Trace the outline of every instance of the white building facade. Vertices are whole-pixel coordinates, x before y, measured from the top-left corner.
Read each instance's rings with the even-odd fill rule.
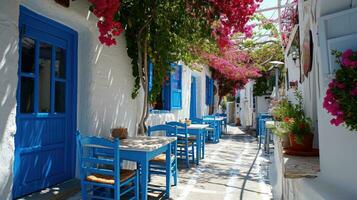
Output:
[[[357,44],[356,40],[357,34],[355,23],[357,19],[357,1],[345,0],[338,1],[332,0],[310,0],[308,1],[298,0],[300,45],[302,49],[304,39],[311,30],[313,47],[312,54],[312,68],[307,77],[305,76],[303,81],[297,85],[298,90],[302,91],[304,99],[304,108],[306,115],[312,119],[315,130],[314,147],[319,148],[319,153],[320,171],[316,178],[306,178],[294,179],[284,178],[284,170],[280,166],[284,163],[276,163],[277,167],[276,182],[272,182],[275,198],[280,199],[356,199],[357,195],[357,177],[356,168],[357,160],[355,153],[357,150],[357,133],[349,131],[343,125],[336,127],[330,124],[331,117],[323,107],[322,103],[325,96],[329,81],[333,78],[335,70],[337,66],[334,62],[334,57],[331,53],[332,50],[336,50],[343,51],[347,49],[357,50]],[[286,51],[285,56],[285,62],[289,72],[289,77],[290,81],[300,80],[299,58],[295,63],[290,55]],[[291,88],[288,91],[288,98],[293,101],[293,92],[296,90]],[[279,162],[279,158],[274,160]]]
[[[0,169],[0,199],[13,199],[13,189],[17,188],[16,197],[30,193],[32,189],[41,189],[61,179],[46,181],[42,177],[48,175],[38,171],[32,172],[37,166],[47,166],[52,174],[66,172],[67,178],[74,178],[76,170],[75,136],[76,130],[87,135],[110,136],[110,129],[121,126],[128,128],[129,135],[135,135],[141,115],[144,98],[142,89],[136,99],[131,98],[134,79],[132,75],[131,59],[127,55],[124,34],[117,39],[117,45],[110,47],[102,46],[98,40],[97,18],[88,11],[89,5],[87,0],[71,1],[70,7],[66,8],[52,1],[44,0],[2,0],[0,10],[0,153],[1,164]],[[21,9],[30,16],[35,16],[33,20],[47,18],[50,24],[59,24],[74,35],[73,50],[74,54],[65,54],[73,58],[72,68],[67,70],[68,77],[63,78],[59,75],[48,75],[47,80],[45,74],[52,74],[52,72],[44,70],[46,65],[54,65],[53,70],[60,70],[60,61],[52,60],[53,64],[47,64],[50,55],[40,52],[49,47],[40,43],[36,55],[43,56],[37,64],[41,66],[33,72],[18,68],[21,59],[19,45],[25,46],[21,40],[24,34],[30,38],[25,41],[27,45],[31,45],[31,34],[41,34],[41,27],[31,26],[22,31],[18,22],[26,24],[29,18],[21,19],[20,13]],[[209,108],[205,101],[206,89],[206,76],[210,77],[211,75],[208,67],[204,66],[202,71],[195,71],[183,64],[182,77],[182,109],[156,114],[150,114],[147,125],[151,125],[190,117],[191,77],[195,77],[197,87],[196,104],[197,118],[208,114]],[[43,116],[50,122],[50,118],[63,117],[70,122],[63,122],[65,127],[71,123],[70,129],[56,130],[69,136],[59,136],[49,137],[58,139],[57,144],[49,143],[52,139],[36,135],[36,133],[47,133],[43,130],[54,128],[44,123],[30,126],[25,115],[19,115],[24,111],[32,111],[31,108],[37,110],[41,115],[36,115],[36,120]],[[71,98],[63,104],[72,108],[71,113],[47,115],[42,114],[49,110],[61,110],[59,90],[60,86],[68,87],[65,98]],[[59,39],[55,37],[47,40],[56,41],[51,48],[52,55],[58,56],[57,49],[66,48],[66,53],[71,46]],[[38,108],[29,107],[18,105],[19,99],[23,99],[22,95],[39,101]],[[32,86],[34,81],[35,88],[40,88],[38,97],[34,97],[36,92],[30,96],[20,93],[21,89]],[[45,151],[41,145],[45,140],[49,145],[54,157],[43,153],[33,153],[35,147],[40,152]],[[51,76],[55,76],[51,85],[58,85],[58,89],[45,87]],[[51,95],[45,100],[41,100],[45,90],[51,90]],[[63,169],[53,167],[62,162],[67,164]],[[16,123],[21,123],[21,138],[17,135],[20,129]],[[52,37],[47,35],[39,39],[39,41],[47,41],[46,37]],[[36,156],[28,157],[26,152],[31,152]],[[24,185],[19,189],[17,184]],[[40,143],[33,145],[32,141]],[[66,157],[67,152],[72,156]],[[66,144],[68,139],[71,145]],[[38,163],[32,161],[38,159]],[[38,82],[36,76],[40,77]],[[33,177],[28,178],[32,173]],[[57,149],[52,151],[52,147]],[[48,163],[52,164],[50,168]]]

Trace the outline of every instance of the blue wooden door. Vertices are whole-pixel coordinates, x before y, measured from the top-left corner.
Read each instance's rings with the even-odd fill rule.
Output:
[[[37,191],[44,188],[64,181],[74,177],[75,167],[75,140],[76,118],[76,92],[77,34],[72,30],[54,21],[39,15],[23,7],[20,7],[19,33],[19,59],[17,101],[17,131],[15,137],[15,153],[13,198]]]
[[[196,98],[197,90],[196,83],[196,79],[193,75],[191,78],[191,91],[190,108],[190,118],[193,119],[191,118],[196,118],[197,116],[197,109],[196,107],[197,103]]]

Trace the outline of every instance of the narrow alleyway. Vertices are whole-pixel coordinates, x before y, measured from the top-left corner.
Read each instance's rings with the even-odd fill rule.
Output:
[[[189,170],[182,167],[179,171],[179,183],[178,187],[173,187],[171,197],[176,200],[259,200],[272,199],[271,189],[268,178],[268,160],[258,149],[256,138],[246,134],[238,128],[228,126],[228,134],[224,134],[219,144],[206,144],[206,155],[205,159],[201,161],[200,165],[195,167],[191,166]],[[164,177],[153,177],[153,183],[163,185],[164,181]],[[161,199],[162,194],[157,194],[153,192],[150,195],[152,200]],[[76,200],[80,199],[80,193],[69,200]]]
[[[181,169],[179,176],[179,186],[172,191],[172,198],[179,200],[206,200],[210,199],[221,200],[236,200],[240,199],[248,200],[271,199],[272,197],[269,182],[267,177],[268,171],[268,159],[262,155],[258,148],[257,142],[255,138],[245,133],[236,127],[228,127],[228,134],[224,135],[219,144],[207,144],[205,158],[198,167],[191,167],[189,170]]]

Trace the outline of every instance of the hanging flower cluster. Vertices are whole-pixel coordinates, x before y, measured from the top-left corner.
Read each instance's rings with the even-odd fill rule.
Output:
[[[298,15],[297,8],[298,0],[292,0],[292,1],[283,11],[282,9],[281,18],[281,29],[283,45],[286,46],[288,42],[290,34],[294,27],[298,22]]]
[[[99,36],[99,41],[103,44],[104,44],[108,46],[115,45],[116,43],[114,36],[118,36],[123,32],[123,28],[117,16],[120,5],[120,0],[87,0],[92,4],[91,9],[92,11],[95,16],[98,17],[99,21],[97,22],[97,26],[99,30],[100,35]]]
[[[219,22],[214,25],[213,31],[213,35],[216,39],[219,45],[222,49],[228,46],[232,45],[231,37],[238,32],[245,33],[246,36],[251,36],[253,26],[246,25],[249,20],[253,15],[259,6],[262,0],[211,0],[213,5],[219,14]]]
[[[354,52],[350,49],[342,53],[337,52],[333,53],[341,59],[337,60],[341,67],[336,73],[336,77],[329,83],[325,98],[324,99],[323,106],[334,118],[329,122],[333,125],[338,126],[343,123],[351,130],[357,130],[357,52]]]
[[[220,73],[224,75],[228,79],[235,81],[239,80],[242,82],[247,83],[249,78],[256,78],[260,76],[260,71],[258,68],[254,67],[251,61],[250,57],[248,53],[243,51],[239,51],[231,46],[230,48],[223,51],[221,51],[220,55],[213,54],[202,52],[201,56],[208,61],[208,65]]]

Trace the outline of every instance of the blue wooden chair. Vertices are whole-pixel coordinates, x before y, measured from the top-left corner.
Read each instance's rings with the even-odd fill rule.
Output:
[[[260,117],[258,123],[259,121],[259,132],[258,136],[259,144],[259,149],[261,149],[261,144],[263,143],[263,139],[265,142],[266,136],[266,134],[267,130],[265,126],[266,121],[269,121],[274,119],[271,117]]]
[[[207,116],[203,116],[203,122],[207,124],[209,124],[210,127],[207,130],[207,132],[208,136],[206,138],[214,143],[218,143],[221,133],[221,124],[214,120],[216,116],[212,115],[205,115]],[[209,120],[211,119],[212,121]]]
[[[222,121],[222,125],[224,128],[226,134],[227,132],[227,114],[223,113],[216,113],[215,116],[219,117],[223,117],[225,119]]]
[[[112,140],[91,136],[82,136],[77,132],[77,144],[80,168],[81,190],[83,200],[92,199],[109,199],[120,200],[124,195],[126,199],[134,200],[139,200],[139,173],[135,170],[128,170],[120,169],[120,160],[119,139]],[[101,155],[96,152],[107,152]]]
[[[204,124],[203,119],[199,118],[190,118],[192,124]],[[206,132],[205,137],[206,141],[207,141],[210,134],[208,133],[214,133],[214,129],[210,127],[208,127],[207,129],[206,127]],[[205,152],[204,148],[205,144],[205,141],[202,140],[201,146],[202,158],[204,157],[204,152]]]
[[[175,187],[177,184],[178,175],[177,164],[177,145],[175,144],[176,145],[172,145],[172,149],[171,151],[173,154],[170,159],[170,163],[166,163],[166,154],[162,154],[156,157],[150,161],[149,168],[149,181],[150,179],[150,175],[153,174],[159,174],[166,175],[166,165],[168,164],[170,165],[171,173],[173,177]],[[177,128],[173,126],[167,125],[157,125],[155,126],[149,126],[148,129],[148,136],[151,136],[156,135],[159,133],[163,133],[168,137],[177,137]]]
[[[166,122],[167,125],[173,126],[177,128],[177,152],[178,156],[180,159],[184,159],[186,163],[186,167],[189,168],[189,160],[191,155],[192,157],[193,164],[195,161],[195,150],[194,150],[196,139],[195,137],[189,137],[188,132],[187,125],[186,123],[174,122]]]

